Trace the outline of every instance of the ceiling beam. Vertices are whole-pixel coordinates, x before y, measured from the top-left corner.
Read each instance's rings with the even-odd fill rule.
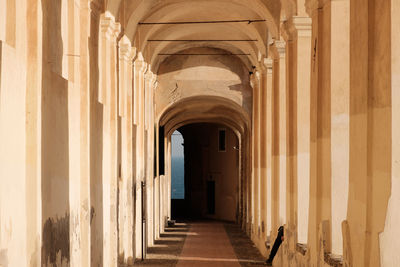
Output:
[[[204,40],[194,39],[185,39],[181,40],[169,39],[149,39],[148,42],[256,42],[259,40],[255,39],[215,39]]]
[[[181,53],[177,54],[171,53],[160,53],[157,55],[162,56],[249,56],[252,54],[242,53],[237,53],[233,54],[225,53],[217,53],[211,54],[213,53],[207,54],[189,53]]]
[[[168,22],[140,22],[137,24],[142,25],[172,25],[191,24],[208,24],[227,23],[245,23],[245,22],[249,24],[257,22],[264,22],[267,20],[263,19],[258,19],[250,20],[252,19],[249,19],[245,20],[224,20],[204,21],[188,21]]]

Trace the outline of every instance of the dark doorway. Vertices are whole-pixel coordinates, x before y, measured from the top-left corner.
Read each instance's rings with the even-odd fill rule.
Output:
[[[239,157],[238,150],[234,148],[238,146],[238,138],[232,130],[220,124],[206,123],[187,124],[178,129],[184,139],[184,199],[173,199],[176,188],[172,187],[171,197],[172,196],[171,214],[173,219],[211,219],[229,221],[233,222],[237,219],[238,191],[238,177],[239,173],[238,168],[238,161]],[[171,183],[174,183],[174,169],[172,165],[171,176]],[[174,134],[171,138],[172,146],[172,153],[175,146],[173,143]]]

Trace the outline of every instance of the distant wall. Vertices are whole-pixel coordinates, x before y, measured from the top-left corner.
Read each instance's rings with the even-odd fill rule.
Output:
[[[237,56],[170,56],[161,64],[157,74],[159,84],[155,95],[157,106],[156,114],[160,115],[168,106],[182,99],[197,96],[215,96],[224,97],[233,101],[241,106],[250,114],[251,110],[252,90],[249,83],[249,75],[242,61]],[[223,50],[211,48],[194,48],[183,51],[181,53],[204,54],[226,54],[227,52]]]
[[[234,149],[238,146],[238,141],[236,136],[232,130],[222,125],[202,123],[204,124],[193,124],[185,126],[180,129],[184,137],[185,171],[185,194],[187,215],[199,218],[210,218],[231,221],[235,221],[238,199],[238,150]],[[215,214],[208,214],[207,201],[207,181],[215,181]],[[226,152],[218,152],[218,129],[226,129]]]

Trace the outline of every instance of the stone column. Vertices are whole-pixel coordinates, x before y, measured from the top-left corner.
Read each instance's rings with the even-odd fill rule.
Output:
[[[273,56],[272,73],[272,84],[271,103],[272,101],[271,110],[271,114],[272,122],[271,129],[272,133],[271,140],[272,159],[271,166],[271,199],[272,197],[271,206],[272,204],[271,215],[272,221],[271,225],[272,235],[276,235],[276,232],[279,226],[279,162],[279,74],[279,54],[277,53],[275,45],[271,46],[271,51]]]
[[[81,163],[80,211],[81,217],[80,229],[81,235],[80,249],[81,253],[81,266],[90,266],[91,262],[91,256],[90,215],[91,204],[90,199],[90,166],[91,162],[90,155],[90,82],[90,59],[89,52],[90,20],[90,10],[88,5],[80,5],[79,13],[80,19],[79,21],[75,21],[75,27],[80,29],[80,35],[78,41],[80,58],[79,56],[80,89],[81,99],[80,103],[81,115],[80,127]],[[81,26],[85,24],[85,28]]]
[[[279,58],[279,221],[279,225],[284,225],[286,222],[286,202],[287,164],[287,101],[286,64],[286,43],[283,41],[275,41],[275,44]]]
[[[30,255],[29,262],[32,266],[42,266],[41,261],[41,251],[37,249],[42,245],[42,201],[41,188],[42,184],[41,179],[41,120],[42,68],[43,55],[42,54],[42,17],[41,2],[38,0],[31,0],[27,1],[26,24],[33,28],[27,32],[27,67],[26,78],[27,82],[26,91],[26,142],[26,186],[27,190],[26,195],[26,215],[29,222],[26,226],[27,238],[26,248],[27,250],[27,255]],[[5,7],[6,1],[0,4],[0,17],[2,17]],[[6,152],[1,142],[6,140],[2,138],[0,142],[2,148],[2,152]],[[0,99],[4,88],[0,84]],[[0,59],[0,69],[4,70],[3,63]],[[0,186],[9,192],[10,188],[3,187],[1,180]],[[0,190],[0,195],[7,198],[4,194],[4,191]],[[0,45],[2,45],[2,35],[0,32]],[[0,197],[0,203],[6,204]],[[0,176],[5,177],[1,170]],[[0,241],[0,248],[4,245]],[[2,20],[0,24],[5,27]],[[0,114],[2,111],[0,102]],[[4,168],[0,163],[0,169]],[[0,221],[0,227],[4,226]],[[14,71],[10,67],[9,71]],[[0,75],[5,75],[1,71]]]
[[[119,264],[133,264],[133,246],[132,239],[134,223],[133,222],[133,200],[132,196],[133,176],[132,140],[133,141],[132,94],[133,90],[132,85],[133,81],[132,76],[133,69],[132,65],[136,50],[131,47],[131,43],[125,35],[119,42],[119,114],[121,118],[121,186],[119,194],[119,248],[118,255],[123,255],[123,258],[119,258]]]
[[[289,104],[287,117],[289,130],[287,129],[289,141],[287,151],[288,156],[287,179],[287,231],[286,242],[290,253],[295,253],[296,249],[296,243],[307,244],[308,212],[309,205],[310,167],[310,99],[311,41],[311,18],[295,16],[283,23],[281,28],[282,34],[287,42],[287,50],[288,78],[287,90],[288,106]]]
[[[350,0],[335,0],[331,2],[331,146],[332,176],[331,181],[332,217],[332,253],[336,255],[343,255],[342,223],[347,217],[347,207],[349,180],[349,164],[350,112]]]
[[[147,201],[147,214],[148,236],[147,240],[150,247],[154,244],[154,221],[153,217],[154,207],[153,195],[154,189],[153,157],[154,137],[154,126],[152,122],[153,114],[152,115],[153,106],[153,102],[152,98],[156,76],[149,69],[145,76],[145,81],[146,85],[145,90],[145,100],[146,104],[145,113],[145,126],[147,134],[147,155],[146,162],[147,160],[146,177],[146,185],[147,195],[146,193]]]
[[[136,143],[135,147],[136,153],[136,170],[135,179],[136,201],[136,205],[135,211],[136,215],[135,222],[135,258],[141,258],[142,254],[142,204],[141,197],[142,193],[141,182],[144,181],[145,170],[144,169],[144,146],[143,142],[144,138],[144,121],[143,100],[144,74],[147,68],[147,64],[144,62],[143,58],[140,53],[134,63],[134,107],[136,111],[136,121],[133,122],[136,124]]]
[[[273,61],[271,58],[267,58],[264,63],[266,68],[267,75],[266,94],[266,113],[265,117],[266,125],[266,166],[267,172],[266,181],[267,179],[265,193],[267,197],[266,203],[267,201],[266,228],[266,233],[269,237],[271,235],[272,225],[272,169],[273,145],[272,141],[273,135],[273,105]]]
[[[99,76],[100,86],[99,99],[103,106],[103,186],[103,264],[109,266],[117,266],[117,230],[116,221],[117,169],[117,107],[116,60],[116,39],[120,31],[120,24],[116,23],[114,19],[110,14],[106,13],[101,16],[100,21],[99,60]]]
[[[392,29],[391,34],[391,75],[392,117],[391,121],[392,125],[392,154],[391,164],[392,168],[391,183],[391,195],[386,216],[385,231],[380,236],[380,256],[381,265],[387,267],[394,267],[400,265],[400,253],[398,253],[398,249],[400,246],[400,239],[396,237],[400,236],[400,230],[398,226],[400,225],[400,161],[400,126],[398,122],[400,121],[400,32],[396,30],[400,22],[400,1],[396,0],[397,1],[391,1],[391,25]]]
[[[66,64],[62,69],[62,73],[68,81],[68,155],[68,161],[69,167],[68,171],[69,177],[69,221],[70,263],[73,267],[81,265],[81,254],[82,250],[81,243],[81,227],[84,223],[81,211],[81,183],[84,179],[82,168],[85,162],[83,158],[81,161],[82,152],[85,148],[81,146],[81,134],[83,134],[81,122],[85,118],[82,118],[82,108],[85,108],[81,103],[82,92],[87,88],[81,87],[79,62],[80,64],[80,57],[72,56],[80,54],[80,28],[79,7],[67,2],[62,14],[67,16],[65,16],[67,24],[64,36],[68,36],[68,40],[63,40],[64,51],[68,53],[68,57],[64,57],[62,61]],[[82,248],[87,250],[87,247]]]
[[[259,143],[260,150],[259,157],[259,166],[260,184],[259,188],[260,202],[260,208],[261,212],[260,216],[261,226],[261,238],[260,242],[261,250],[264,251],[265,249],[265,242],[268,234],[266,230],[267,218],[267,153],[267,114],[268,116],[267,109],[268,105],[267,100],[267,70],[266,70],[264,58],[263,57],[259,68],[260,74],[260,91],[259,104],[260,108],[259,123],[260,132]]]
[[[380,245],[378,236],[384,229],[387,206],[390,195],[392,176],[392,142],[395,142],[392,135],[392,101],[393,87],[391,79],[391,35],[395,29],[391,29],[391,1],[379,1],[373,0],[367,1],[355,0],[350,2],[350,91],[350,157],[349,196],[347,217],[350,233],[350,240],[353,266],[380,266],[381,262],[380,254],[383,249]]]
[[[259,237],[260,215],[260,198],[259,191],[260,187],[259,164],[259,145],[260,147],[259,138],[259,120],[260,122],[259,113],[259,109],[260,89],[259,84],[260,74],[257,70],[251,77],[251,85],[253,89],[253,98],[252,121],[252,204],[252,236]]]
[[[309,205],[308,220],[307,243],[307,253],[309,256],[309,264],[316,264],[318,247],[318,229],[319,219],[317,215],[318,209],[318,198],[317,194],[318,190],[317,165],[318,161],[317,152],[317,136],[318,130],[317,125],[318,98],[319,52],[319,47],[321,47],[319,43],[319,29],[320,11],[316,2],[317,1],[313,1],[313,5],[308,7],[307,13],[309,14],[312,19],[311,58],[310,105],[309,103],[310,111],[310,150],[309,154],[310,162],[310,170]]]
[[[389,202],[388,211],[386,215],[385,231],[380,236],[380,244],[381,262],[382,266],[393,267],[400,265],[400,253],[398,253],[398,249],[400,246],[400,239],[396,237],[400,236],[399,224],[400,226],[400,211],[399,207],[400,203],[400,127],[399,123],[400,117],[400,32],[396,29],[400,22],[400,1],[391,1],[391,24],[392,28],[391,35],[391,63],[392,71],[391,75],[392,83],[392,165],[392,188]]]
[[[310,110],[311,106],[310,99],[310,93],[311,49],[311,18],[307,17],[293,17],[291,21],[293,27],[294,43],[294,58],[295,72],[293,84],[296,90],[297,98],[297,148],[297,207],[295,207],[297,215],[297,242],[306,244],[307,240],[309,207],[310,166]]]

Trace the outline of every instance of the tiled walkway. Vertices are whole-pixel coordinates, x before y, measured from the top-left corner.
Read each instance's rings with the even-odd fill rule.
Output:
[[[160,240],[156,241],[155,247],[149,248],[146,261],[142,262],[137,262],[138,266],[175,266],[179,267],[194,266],[205,266],[209,267],[224,266],[234,267],[249,266],[264,266],[264,260],[247,236],[241,231],[239,227],[233,224],[209,221],[202,222],[178,223],[173,227],[166,229],[166,233],[162,235]]]

